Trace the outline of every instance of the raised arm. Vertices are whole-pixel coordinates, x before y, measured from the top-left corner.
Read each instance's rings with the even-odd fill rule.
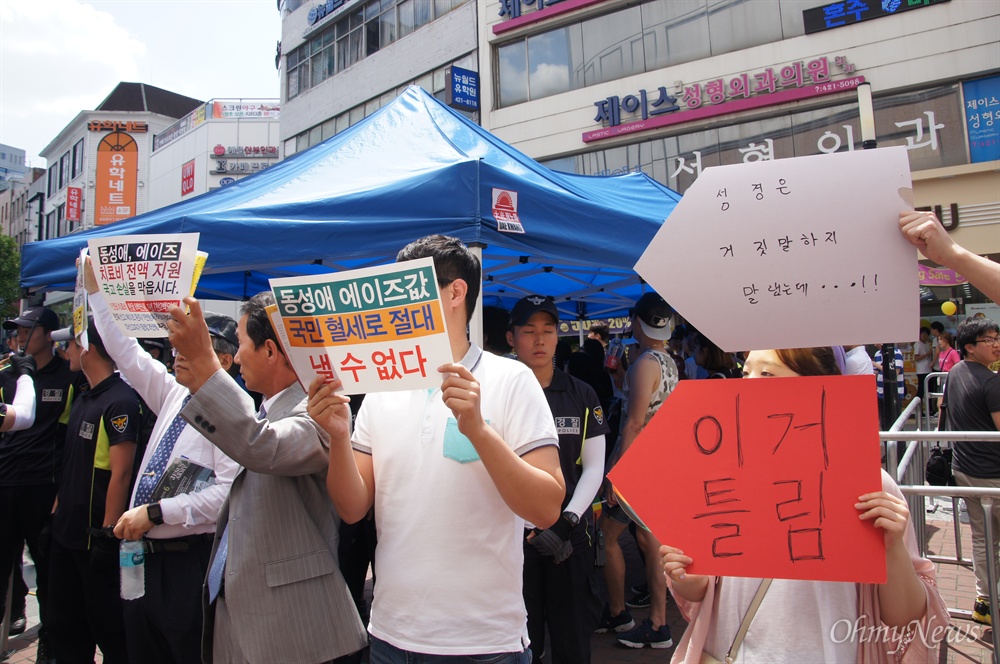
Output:
[[[340,379],[325,384],[323,376],[317,376],[309,388],[308,413],[330,437],[329,465],[327,473],[327,491],[338,513],[345,522],[354,523],[364,518],[374,502],[375,487],[373,465],[371,456],[353,449],[350,438],[350,423],[349,398],[335,392],[343,387]],[[359,416],[359,423],[366,412],[363,407]]]
[[[954,270],[959,273],[994,302],[1000,303],[1000,264],[975,254],[954,242],[947,231],[932,212],[907,211],[900,213],[899,224],[902,234],[929,259]]]

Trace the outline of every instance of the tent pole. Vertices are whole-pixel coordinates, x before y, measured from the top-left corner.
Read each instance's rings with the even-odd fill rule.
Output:
[[[470,320],[469,329],[469,337],[471,342],[483,349],[483,290],[481,286],[477,298],[475,314]],[[478,243],[470,243],[468,246],[470,250],[477,258],[482,266],[483,262],[483,251],[485,245]]]

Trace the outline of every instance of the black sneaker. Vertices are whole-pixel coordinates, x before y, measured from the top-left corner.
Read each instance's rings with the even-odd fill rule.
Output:
[[[609,607],[605,606],[602,621],[594,633],[605,633],[609,631],[613,631],[617,633],[625,632],[634,628],[635,623],[628,609],[624,609],[621,613],[614,617],[610,617]]]
[[[26,615],[23,610],[20,615],[10,623],[8,635],[13,636],[19,635],[25,632],[27,623],[26,619]]]
[[[626,601],[626,606],[630,608],[645,608],[650,606],[651,600],[650,593],[647,591],[635,594],[630,600]]]
[[[972,614],[972,618],[975,622],[986,625],[991,625],[991,617],[988,597],[979,596],[974,605],[974,609]]]
[[[620,644],[633,648],[641,648],[647,645],[655,649],[664,649],[672,647],[673,643],[669,627],[665,624],[658,629],[653,629],[651,619],[645,619],[642,623],[630,630],[620,634],[617,638]]]

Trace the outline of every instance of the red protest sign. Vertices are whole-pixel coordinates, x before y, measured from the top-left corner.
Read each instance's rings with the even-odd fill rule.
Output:
[[[874,376],[826,376],[745,380],[682,381],[608,476],[616,489],[661,542],[679,548],[694,560],[687,570],[693,574],[876,583],[886,582],[883,532],[860,520],[855,504],[860,495],[882,490]]]

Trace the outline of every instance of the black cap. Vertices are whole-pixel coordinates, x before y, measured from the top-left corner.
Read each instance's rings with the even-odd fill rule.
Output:
[[[205,319],[210,335],[223,339],[238,347],[239,343],[237,332],[237,324],[235,320],[228,316],[212,313],[206,313]]]
[[[673,310],[657,293],[650,291],[641,296],[634,309],[634,315],[639,321],[642,329],[646,336],[656,340],[665,341],[670,339],[673,329],[672,318]]]
[[[60,324],[58,317],[50,308],[40,306],[26,308],[19,317],[12,319],[3,322],[3,328],[7,330],[13,330],[19,327],[32,327],[37,322],[38,325],[50,332],[59,328]]]
[[[553,299],[551,297],[536,295],[530,295],[519,300],[514,306],[511,312],[511,325],[516,326],[525,325],[534,314],[540,311],[547,313],[552,317],[555,323],[559,323],[559,314]]]
[[[165,351],[167,347],[166,340],[162,338],[139,338],[138,341],[142,347],[148,350],[153,348]]]

